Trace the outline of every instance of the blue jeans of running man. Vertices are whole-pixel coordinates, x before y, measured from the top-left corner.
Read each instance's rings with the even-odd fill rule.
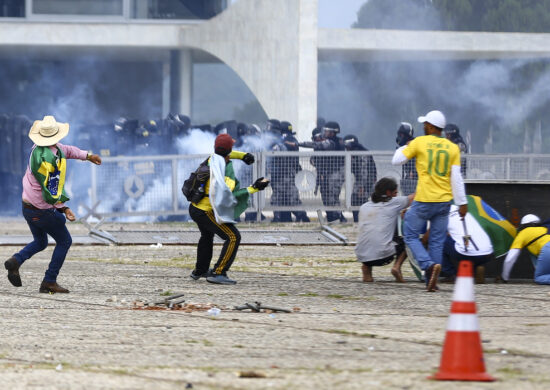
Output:
[[[423,202],[413,201],[411,207],[405,214],[403,229],[404,241],[412,252],[421,269],[425,270],[434,264],[442,264],[443,247],[447,234],[448,218],[450,206],[450,202]],[[428,250],[425,249],[419,238],[425,227],[427,221],[430,221],[430,226]]]
[[[43,210],[34,210],[23,207],[23,215],[27,222],[33,236],[34,240],[17,253],[14,256],[20,265],[37,253],[45,249],[48,244],[48,235],[52,236],[56,243],[49,266],[45,274],[44,281],[49,282],[56,282],[57,277],[65,259],[67,253],[72,243],[72,239],[70,234],[65,225],[66,223],[65,215],[53,209]]]
[[[535,271],[535,279],[534,279],[537,284],[546,284],[546,285],[550,284],[550,242],[544,246],[538,256]]]

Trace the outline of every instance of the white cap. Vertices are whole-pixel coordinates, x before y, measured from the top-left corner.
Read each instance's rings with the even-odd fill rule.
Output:
[[[446,121],[445,117],[443,113],[437,110],[434,110],[429,112],[424,116],[422,116],[418,117],[418,122],[421,123],[427,122],[441,129],[443,129],[446,125]]]
[[[540,218],[537,216],[533,214],[527,214],[522,218],[520,223],[521,225],[531,223],[537,223],[541,222]]]

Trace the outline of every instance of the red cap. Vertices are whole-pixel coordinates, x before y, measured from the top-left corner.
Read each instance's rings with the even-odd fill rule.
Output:
[[[235,141],[229,134],[223,133],[225,134],[220,134],[216,137],[214,146],[215,150],[215,153],[219,155],[224,156],[228,155],[232,150],[233,144],[234,146]]]

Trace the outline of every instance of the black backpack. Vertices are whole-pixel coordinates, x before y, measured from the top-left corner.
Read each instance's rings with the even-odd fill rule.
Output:
[[[182,187],[182,192],[185,197],[188,201],[192,203],[196,203],[200,201],[205,195],[205,185],[209,178],[210,174],[210,168],[208,165],[208,158],[202,162],[196,170],[189,175],[188,179],[185,180]]]

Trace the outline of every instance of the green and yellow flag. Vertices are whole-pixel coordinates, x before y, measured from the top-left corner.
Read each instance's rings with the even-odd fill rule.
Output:
[[[32,152],[29,164],[33,175],[41,186],[42,190],[42,196],[45,201],[50,204],[62,203],[68,201],[69,199],[64,190],[66,167],[66,159],[64,154],[60,148],[56,146],[57,150],[56,155],[47,147],[36,146]]]
[[[493,246],[495,258],[505,255],[508,251],[516,235],[516,230],[514,226],[478,196],[468,195],[468,211],[477,221],[488,235]]]

